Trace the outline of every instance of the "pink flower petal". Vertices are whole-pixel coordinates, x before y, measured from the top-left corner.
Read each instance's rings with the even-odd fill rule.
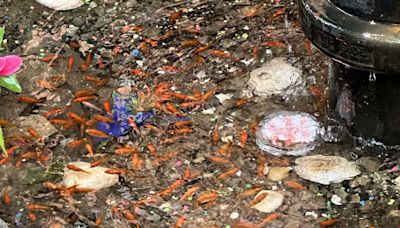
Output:
[[[2,57],[3,60],[4,58],[6,63],[5,65],[0,71],[0,76],[7,76],[11,75],[20,69],[20,68],[22,64],[22,58],[18,57],[20,56],[13,55],[9,55],[11,56],[6,56]]]
[[[6,63],[6,60],[2,57],[0,57],[0,72],[2,70]]]

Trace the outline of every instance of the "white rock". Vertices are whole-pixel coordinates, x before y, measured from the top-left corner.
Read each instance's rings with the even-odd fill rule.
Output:
[[[285,58],[274,58],[269,62],[265,63],[262,67],[255,69],[250,73],[250,78],[248,82],[249,87],[253,90],[254,94],[259,96],[266,97],[273,95],[280,95],[284,97],[287,97],[291,95],[295,95],[299,93],[305,85],[305,81],[303,81],[301,75],[302,73],[300,69],[296,68],[287,62]]]
[[[400,176],[398,176],[398,177],[393,180],[395,181],[393,181],[396,186],[395,187],[400,190]]]
[[[339,196],[335,195],[334,194],[331,198],[331,200],[330,200],[333,204],[338,205],[342,205],[341,200],[342,200]]]
[[[60,11],[67,10],[69,10],[77,8],[83,5],[84,3],[84,1],[80,0],[37,0],[35,1],[49,8]]]
[[[230,219],[233,219],[234,220],[239,218],[239,213],[237,212],[232,212],[230,215]]]
[[[339,183],[345,180],[349,180],[356,176],[360,174],[358,167],[353,163],[348,161],[344,158],[335,156],[330,156],[317,155],[313,156],[307,156],[296,159],[295,162],[298,165],[294,167],[295,171],[301,178],[325,185],[329,185],[331,183]]]
[[[77,188],[85,188],[92,189],[95,191],[105,188],[110,187],[117,183],[118,183],[118,175],[114,174],[108,174],[104,172],[109,169],[107,168],[98,166],[93,168],[90,167],[90,163],[84,162],[75,162],[69,163],[78,167],[86,171],[87,172],[80,172],[71,170],[66,167],[64,170],[64,177],[62,183],[62,185],[68,188],[76,185]]]
[[[251,207],[261,212],[268,213],[270,213],[274,211],[280,207],[282,205],[284,196],[280,193],[275,191],[266,190],[262,190],[256,195],[254,199],[257,199],[257,197],[264,193],[267,193],[267,195],[262,201],[258,203]]]
[[[288,177],[290,172],[291,168],[287,167],[271,167],[269,170],[267,178],[271,181],[280,181]]]
[[[225,104],[223,103],[227,100],[229,100],[234,96],[231,94],[224,94],[220,93],[222,94],[216,94],[215,96],[219,101],[221,104]]]

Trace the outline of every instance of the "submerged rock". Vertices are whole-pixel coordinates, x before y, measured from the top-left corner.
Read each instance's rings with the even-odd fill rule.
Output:
[[[61,11],[65,10],[69,10],[77,8],[83,5],[85,1],[81,0],[37,0],[35,1],[47,7],[52,9]]]
[[[257,199],[260,195],[265,193],[267,194],[264,199],[263,199],[258,203],[251,207],[261,212],[268,213],[270,213],[274,211],[280,207],[282,205],[284,197],[281,193],[274,191],[266,190],[262,190],[256,195],[254,199]]]
[[[290,172],[291,168],[287,167],[274,167],[270,168],[268,173],[267,178],[271,181],[280,181],[288,177]]]
[[[287,62],[285,58],[275,58],[268,62],[261,67],[253,70],[250,74],[250,78],[248,82],[249,87],[251,88],[256,95],[266,97],[273,95],[280,95],[285,97],[299,93],[304,84],[305,84],[301,76],[302,73],[301,70],[293,66]]]
[[[72,162],[74,163],[69,163],[79,168],[84,170],[86,172],[80,172],[71,170],[67,168],[64,169],[64,177],[62,183],[62,185],[68,188],[74,186],[81,188],[92,189],[95,191],[105,188],[110,187],[117,183],[118,183],[118,175],[105,173],[108,168],[98,166],[91,168],[90,163],[84,162]]]
[[[7,128],[5,134],[9,136],[20,135],[24,135],[31,136],[28,132],[28,128],[32,128],[36,130],[40,137],[44,139],[48,138],[50,136],[58,131],[46,118],[40,115],[32,115],[28,116],[22,116],[18,117],[13,121],[13,125]]]
[[[301,178],[325,185],[329,185],[331,183],[339,183],[345,180],[349,180],[356,176],[360,174],[358,167],[353,163],[348,161],[344,158],[335,156],[330,156],[317,155],[313,156],[308,156],[299,158],[295,160],[296,165],[294,168],[295,171]]]

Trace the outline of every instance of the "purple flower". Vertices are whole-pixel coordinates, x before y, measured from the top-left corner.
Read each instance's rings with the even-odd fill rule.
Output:
[[[10,76],[11,75],[18,71],[22,65],[22,58],[18,57],[20,56],[12,55],[8,55],[10,56],[6,56],[0,57],[0,77]]]

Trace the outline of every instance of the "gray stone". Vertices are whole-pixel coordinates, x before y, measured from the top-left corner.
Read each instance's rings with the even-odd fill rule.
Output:
[[[370,177],[368,175],[364,174],[362,176],[358,177],[353,180],[350,181],[350,187],[354,188],[358,186],[364,186],[368,185],[371,181]]]
[[[128,0],[126,3],[126,7],[128,8],[137,7],[138,5],[138,4],[137,0]]]
[[[51,82],[52,86],[56,88],[64,84],[66,80],[64,76],[55,70],[46,63],[38,60],[25,60],[24,63],[25,69],[18,72],[16,75],[18,79],[23,90],[22,94],[29,95],[33,92],[41,89],[42,87],[39,86],[38,83],[39,80]],[[58,80],[53,80],[55,76]]]
[[[95,1],[91,1],[89,4],[89,8],[93,8],[92,9],[97,7],[97,3]]]
[[[28,116],[22,116],[18,117],[13,121],[13,125],[6,128],[5,131],[5,135],[9,136],[18,135],[25,135],[30,136],[28,132],[28,128],[32,128],[35,129],[40,136],[45,139],[47,138],[58,131],[55,127],[51,125],[47,119],[40,115],[32,115]]]
[[[379,159],[373,157],[365,156],[367,157],[362,157],[356,161],[357,164],[362,166],[369,172],[375,172],[379,171],[380,162]]]

